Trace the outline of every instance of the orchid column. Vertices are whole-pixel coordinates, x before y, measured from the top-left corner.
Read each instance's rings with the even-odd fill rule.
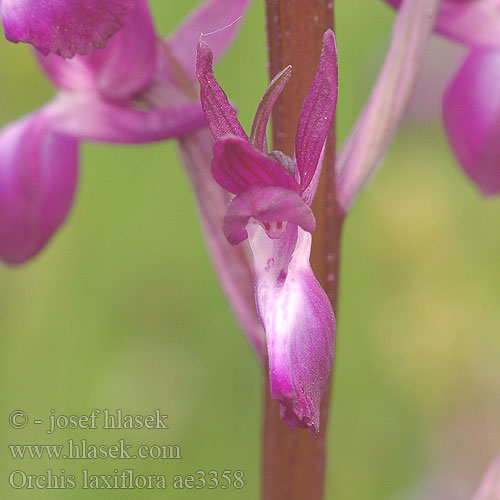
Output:
[[[273,148],[282,151],[286,154],[293,155],[296,129],[303,100],[307,93],[316,68],[313,62],[319,59],[322,37],[326,30],[333,27],[333,0],[317,0],[306,2],[299,0],[266,0],[266,7],[270,65],[269,69],[271,78],[288,65],[293,66],[293,75],[274,108],[272,117],[273,131]],[[326,436],[329,401],[329,389],[325,392],[321,408],[319,433],[315,436],[304,430],[289,431],[281,422],[278,404],[271,398],[268,375],[265,370],[262,471],[263,475],[262,498],[276,500],[323,499],[326,459]],[[328,296],[335,310],[337,291],[340,238],[343,216],[336,203],[334,169],[335,143],[334,125],[332,123],[325,152],[322,172],[317,193],[313,205],[313,210],[316,220],[316,229],[313,235],[311,262],[315,274]]]

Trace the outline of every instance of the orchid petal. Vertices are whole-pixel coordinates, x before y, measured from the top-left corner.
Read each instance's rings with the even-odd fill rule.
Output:
[[[95,51],[84,58],[87,65],[93,69],[95,76],[95,86],[104,97],[117,100],[129,98],[144,89],[151,81],[156,63],[158,42],[147,0],[135,0],[135,5],[129,19],[122,28],[109,42],[102,50]]]
[[[215,62],[219,60],[231,44],[240,26],[240,19],[244,14],[251,0],[208,0],[195,9],[167,40],[168,44],[176,59],[183,67],[185,73],[195,80],[194,68],[192,62],[195,56],[198,42],[202,34],[210,35],[210,45],[214,53]]]
[[[211,49],[204,41],[200,40],[198,46],[196,61],[196,74],[200,84],[200,97],[202,106],[210,129],[216,141],[225,135],[232,134],[238,137],[249,140],[237,118],[234,110],[221,87],[217,82],[213,73],[213,54]]]
[[[478,490],[472,500],[498,500],[500,497],[500,455],[498,455],[495,460],[491,463],[482,480]]]
[[[29,42],[43,53],[53,52],[63,57],[72,57],[76,54],[87,54],[96,49],[104,47],[109,38],[123,26],[133,6],[134,0],[17,0],[2,0],[0,7],[0,14],[7,39],[13,42]]]
[[[0,134],[0,258],[8,264],[21,264],[36,255],[45,245],[66,218],[72,204],[75,192],[78,174],[78,145],[76,140],[54,132],[51,128],[52,119],[42,112],[24,118],[5,127]]]
[[[300,175],[299,179],[302,189],[306,189],[313,177],[318,164],[319,158],[327,137],[331,121],[334,115],[337,101],[338,83],[337,54],[335,38],[332,30],[327,30],[324,35],[321,55],[313,81],[304,101],[299,119],[295,144],[295,151],[298,170]]]
[[[113,103],[88,93],[61,94],[50,106],[53,111],[58,117],[56,125],[58,130],[81,139],[96,141],[127,143],[139,143],[163,140],[192,132],[206,125],[204,115],[198,102],[191,102],[164,108],[141,109]]]
[[[267,88],[262,99],[259,104],[253,122],[250,136],[250,140],[254,147],[256,149],[267,154],[267,142],[266,138],[267,126],[272,109],[274,105],[290,78],[292,73],[292,66],[287,66],[286,68],[276,75]]]
[[[463,1],[451,0],[444,0],[440,8],[436,26],[436,31],[448,37],[460,42],[477,47],[492,48],[500,48],[500,6],[497,0],[484,0],[480,1],[474,0]]]
[[[277,236],[281,236],[288,222],[299,226],[311,233],[315,230],[315,219],[311,210],[297,193],[280,187],[270,186],[254,186],[235,197],[231,202],[224,218],[224,233],[231,244],[236,245],[248,237],[246,227],[251,218],[268,225],[274,222],[278,223],[278,227],[273,228]],[[267,234],[273,237],[269,227]]]
[[[261,361],[265,359],[266,350],[265,335],[256,311],[252,271],[243,245],[235,246],[229,244],[221,230],[230,195],[218,185],[212,176],[208,166],[213,147],[213,140],[209,131],[205,128],[194,134],[184,136],[179,139],[179,147],[197,198],[201,220],[206,242],[220,283],[228,301],[232,308],[238,321]]]
[[[95,84],[96,76],[94,70],[86,62],[87,56],[84,57],[76,56],[70,59],[65,59],[53,54],[43,55],[37,52],[36,56],[38,62],[45,73],[50,79],[55,86],[62,90],[73,91],[93,91],[97,88]]]
[[[479,1],[475,0],[443,0],[439,12],[435,27],[435,31],[447,37],[462,43],[478,48],[500,48],[500,7],[497,0],[483,0]],[[401,4],[402,0],[387,0],[385,1],[397,9]]]
[[[500,194],[500,87],[491,83],[500,81],[500,52],[475,50],[470,54],[445,93],[443,101],[443,116],[445,128],[452,148],[466,174],[478,187],[484,196]]]
[[[96,91],[104,97],[115,100],[128,99],[145,88],[151,81],[156,64],[157,52],[157,40],[149,8],[146,0],[136,0],[135,6],[128,20],[120,31],[109,42],[103,50],[97,50],[86,56],[78,56],[69,60],[65,60],[55,55],[38,56],[39,63],[47,74],[58,87],[66,90],[83,91]]]
[[[352,130],[342,146],[336,161],[337,181],[337,199],[342,209],[346,211],[351,207],[356,197],[376,171],[398,129],[416,82],[425,55],[427,44],[433,29],[440,0],[406,0],[397,14],[393,27],[393,35],[390,47],[383,66],[371,95]]]
[[[314,276],[309,263],[311,244],[311,235],[292,224],[288,225],[284,237],[270,240],[261,225],[249,224],[247,230],[254,260],[255,286],[258,311],[266,333],[268,348],[271,390],[273,398],[280,403],[282,419],[289,428],[309,428],[313,434],[319,431],[319,408],[333,362],[335,321],[331,305],[325,293]]]
[[[212,172],[217,182],[224,188],[234,194],[238,194],[253,185],[278,186],[297,192],[299,191],[299,187],[293,176],[281,165],[270,158],[257,151],[246,141],[233,136],[225,136],[224,138],[216,142],[214,146],[214,156],[212,164]]]

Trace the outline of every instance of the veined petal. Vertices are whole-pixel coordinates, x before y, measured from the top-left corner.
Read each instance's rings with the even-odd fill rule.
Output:
[[[177,60],[183,67],[185,73],[195,79],[193,60],[195,56],[198,42],[202,34],[210,34],[210,45],[214,53],[215,62],[219,60],[231,44],[240,27],[240,18],[244,15],[251,0],[208,0],[195,9],[167,40],[168,44]]]
[[[114,100],[125,100],[144,89],[151,81],[157,58],[157,39],[148,5],[146,0],[136,0],[134,8],[129,19],[122,28],[109,42],[104,49],[97,50],[86,56],[77,56],[69,60],[64,60],[55,55],[38,56],[39,63],[47,74],[58,87],[65,90],[98,92],[104,97]]]
[[[435,31],[447,37],[476,48],[500,48],[500,5],[497,0],[443,0],[441,4],[435,28]],[[385,1],[397,9],[400,5],[402,0],[387,0]]]
[[[0,133],[0,259],[9,264],[21,264],[36,255],[46,244],[65,219],[71,207],[75,192],[78,174],[78,144],[76,140],[53,131],[51,127],[52,119],[42,111],[24,118],[5,127]]]
[[[272,109],[274,105],[290,78],[292,73],[292,66],[288,66],[274,77],[265,92],[263,97],[258,106],[253,122],[250,136],[250,140],[256,150],[267,153],[267,141],[266,136],[267,126]]]
[[[320,155],[327,137],[331,121],[334,115],[337,101],[338,83],[337,52],[334,34],[331,30],[327,30],[324,35],[321,55],[313,81],[304,101],[299,119],[296,137],[295,151],[298,170],[300,175],[299,181],[302,189],[307,188],[315,173]]]
[[[248,228],[249,240],[254,260],[255,286],[258,311],[266,333],[268,349],[271,389],[272,396],[280,403],[282,419],[289,428],[309,428],[313,434],[319,431],[319,408],[333,362],[335,321],[331,305],[325,293],[314,276],[309,263],[311,244],[311,235],[292,224],[288,225],[284,236],[276,240],[269,239],[263,228],[256,224],[250,224]]]
[[[226,95],[216,80],[213,71],[213,54],[211,48],[203,40],[199,40],[196,61],[196,75],[200,84],[200,96],[202,107],[206,117],[210,130],[216,141],[225,135],[230,134],[248,140],[247,136],[237,118],[235,112]]]
[[[231,201],[224,219],[224,233],[231,244],[238,244],[248,237],[246,228],[251,218],[262,223],[264,227],[268,224],[267,235],[273,237],[280,237],[285,230],[288,222],[299,226],[311,233],[315,230],[315,219],[311,210],[297,193],[280,187],[256,185],[238,195]],[[271,227],[269,223],[278,223]]]
[[[500,190],[500,86],[491,83],[500,81],[500,51],[493,51],[473,50],[470,54],[445,93],[443,101],[443,114],[445,129],[452,148],[461,166],[470,179],[474,182],[485,196],[499,194]]]
[[[478,490],[472,500],[496,500],[500,498],[500,454],[490,465],[482,480]]]
[[[191,102],[164,108],[144,109],[136,108],[131,105],[114,104],[89,93],[75,93],[65,94],[61,93],[50,106],[58,118],[56,124],[58,130],[81,139],[96,141],[127,143],[138,143],[162,140],[192,132],[207,125],[201,108],[198,102]]]
[[[134,0],[2,0],[0,7],[0,14],[7,39],[13,42],[25,42],[30,43],[45,54],[53,52],[63,57],[71,57],[77,54],[87,54],[96,49],[104,47],[109,38],[123,26],[133,6]]]
[[[292,191],[299,192],[299,187],[293,176],[280,164],[254,149],[250,143],[237,137],[231,136],[226,136],[214,144],[214,155],[212,165],[212,172],[217,182],[224,188],[234,194],[238,194],[254,185],[273,186],[279,186]]]

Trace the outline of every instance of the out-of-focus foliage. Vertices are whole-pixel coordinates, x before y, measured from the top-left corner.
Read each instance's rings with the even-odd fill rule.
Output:
[[[244,469],[246,486],[240,491],[202,490],[152,491],[144,490],[86,491],[78,488],[62,494],[67,499],[217,498],[256,499],[259,491],[260,375],[258,364],[228,310],[206,256],[190,188],[180,166],[174,143],[136,147],[85,145],[78,198],[67,224],[40,257],[20,269],[0,268],[0,350],[3,445],[0,490],[2,498],[53,498],[54,490],[12,490],[6,481],[9,472],[18,468],[37,475],[49,469],[78,475],[83,468],[100,475],[130,467],[141,474],[193,474],[198,470]],[[330,455],[327,498],[339,500],[412,498],[416,491],[433,499],[446,483],[455,499],[469,498],[489,459],[500,449],[500,231],[500,201],[483,201],[455,166],[441,130],[439,112],[418,114],[419,106],[413,108],[381,172],[356,205],[345,227],[332,420],[330,424]],[[393,12],[381,3],[338,2],[336,19],[340,66],[338,122],[340,140],[345,136],[370,89],[387,44]],[[248,126],[267,81],[263,4],[255,1],[235,45],[217,69],[218,78],[239,107],[243,125]],[[183,460],[98,461],[12,460],[5,444],[64,443],[70,438],[110,444],[122,438],[133,444],[179,444]],[[62,431],[48,437],[36,424],[19,431],[6,427],[9,413],[18,408],[46,421],[51,409],[64,414],[87,414],[94,408],[121,408],[130,413],[147,413],[159,408],[169,414],[169,431]],[[1,41],[0,121],[2,125],[43,103],[53,92],[36,67],[28,48]],[[152,1],[159,31],[167,33],[196,2]],[[457,483],[457,470],[466,486]]]

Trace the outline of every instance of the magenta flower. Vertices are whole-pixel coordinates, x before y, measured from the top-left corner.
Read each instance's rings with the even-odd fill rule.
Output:
[[[76,54],[87,54],[96,49],[104,47],[109,38],[120,29],[127,19],[134,5],[134,0],[0,0],[0,16],[7,40],[14,42],[29,42],[44,54],[52,52],[64,57],[72,57]]]
[[[291,67],[285,68],[270,84],[258,108],[249,139],[238,121],[234,111],[223,91],[216,81],[212,69],[212,51],[205,42],[199,41],[196,70],[200,82],[202,106],[215,141],[212,169],[215,180],[226,190],[234,195],[224,219],[224,233],[230,243],[237,244],[248,239],[253,258],[256,302],[259,316],[266,333],[272,396],[280,403],[282,418],[289,428],[308,428],[315,434],[319,428],[319,406],[330,371],[333,357],[335,321],[331,304],[310,268],[311,235],[315,227],[315,219],[310,207],[315,193],[321,167],[323,149],[336,104],[338,83],[336,50],[333,32],[327,31],[324,36],[322,52],[315,76],[302,108],[296,136],[296,150],[294,160],[279,151],[267,152],[266,128],[272,107],[290,77]]]
[[[446,90],[443,101],[443,113],[444,125],[450,145],[463,170],[484,196],[500,194],[500,90],[496,83],[500,75],[500,3],[496,0],[444,0],[441,4],[435,30],[441,34],[469,46],[471,50],[466,60]],[[385,0],[395,7],[399,7],[402,0]]]
[[[175,78],[175,64],[171,60],[180,60],[187,76],[194,81],[194,59],[197,41],[202,30],[213,30],[228,24],[242,14],[249,0],[240,0],[225,8],[221,0],[209,0],[199,8],[165,41],[156,36],[146,0],[136,0],[130,19],[102,50],[65,60],[55,55],[39,56],[39,62],[58,89],[57,96],[40,110],[5,127],[0,133],[0,259],[9,264],[20,264],[31,258],[41,250],[67,216],[76,188],[78,165],[78,141],[83,140],[129,143],[157,141],[180,136],[203,127],[206,123],[200,104],[194,99],[189,100]],[[237,24],[215,35],[219,56],[227,48],[237,29]]]

